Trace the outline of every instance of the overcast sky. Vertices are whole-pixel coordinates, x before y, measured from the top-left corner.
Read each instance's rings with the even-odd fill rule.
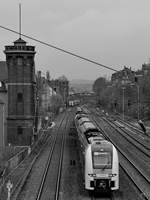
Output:
[[[22,33],[32,36],[43,41],[88,58],[118,70],[122,69],[124,65],[130,67],[134,70],[141,68],[142,63],[147,63],[150,57],[150,0],[21,0],[0,0],[0,25],[2,25],[15,30],[18,30],[18,12],[19,3],[22,3]],[[62,75],[65,75],[69,80],[74,79],[87,79],[94,80],[101,76],[110,77],[114,72],[78,59],[28,39],[24,38],[28,43],[28,45],[36,45],[36,54],[35,58],[36,70],[41,70],[45,73],[49,69],[52,78],[57,78]],[[13,33],[0,29],[0,60],[5,60],[5,56],[3,52],[5,45],[12,45],[12,42],[19,37]]]

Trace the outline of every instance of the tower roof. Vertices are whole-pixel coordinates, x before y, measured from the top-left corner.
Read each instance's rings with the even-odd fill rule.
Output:
[[[14,40],[14,45],[26,45],[26,41],[25,41],[21,38],[17,39],[15,42]]]

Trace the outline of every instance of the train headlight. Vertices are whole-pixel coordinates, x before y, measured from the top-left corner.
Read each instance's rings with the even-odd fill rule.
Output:
[[[87,174],[91,177],[96,177],[96,174]]]
[[[113,174],[109,174],[109,177],[114,177],[118,175],[115,173]]]

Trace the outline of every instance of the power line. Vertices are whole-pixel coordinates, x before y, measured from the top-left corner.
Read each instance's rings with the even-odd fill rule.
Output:
[[[20,34],[20,35],[32,40],[40,43],[44,45],[48,46],[57,50],[73,56],[86,61],[96,65],[100,66],[104,68],[106,68],[113,71],[117,72],[119,71],[111,67],[105,66],[107,65],[100,64],[100,63],[87,58],[74,53],[64,49],[58,47],[50,44],[46,42],[44,42],[40,40],[33,37],[29,36],[25,34],[20,33],[9,28],[5,27],[1,25],[0,24],[0,28],[1,28],[14,33],[16,34]]]

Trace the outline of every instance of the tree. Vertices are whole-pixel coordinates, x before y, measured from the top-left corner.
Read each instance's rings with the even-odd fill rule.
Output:
[[[105,92],[106,89],[109,84],[109,82],[103,77],[98,78],[94,83],[93,86],[93,90],[97,96],[97,100],[99,105],[106,106],[106,105],[108,101],[109,100],[105,97],[108,96]]]
[[[51,99],[51,103],[52,111],[56,114],[60,113],[59,112],[60,106],[61,108],[64,104],[63,100],[61,95],[57,94],[55,95],[53,95]]]
[[[96,80],[93,85],[93,90],[97,95],[101,95],[99,94],[105,89],[108,84],[108,81],[103,77],[101,77],[97,79]]]
[[[46,78],[49,82],[50,80],[50,72],[48,70],[46,73]]]

